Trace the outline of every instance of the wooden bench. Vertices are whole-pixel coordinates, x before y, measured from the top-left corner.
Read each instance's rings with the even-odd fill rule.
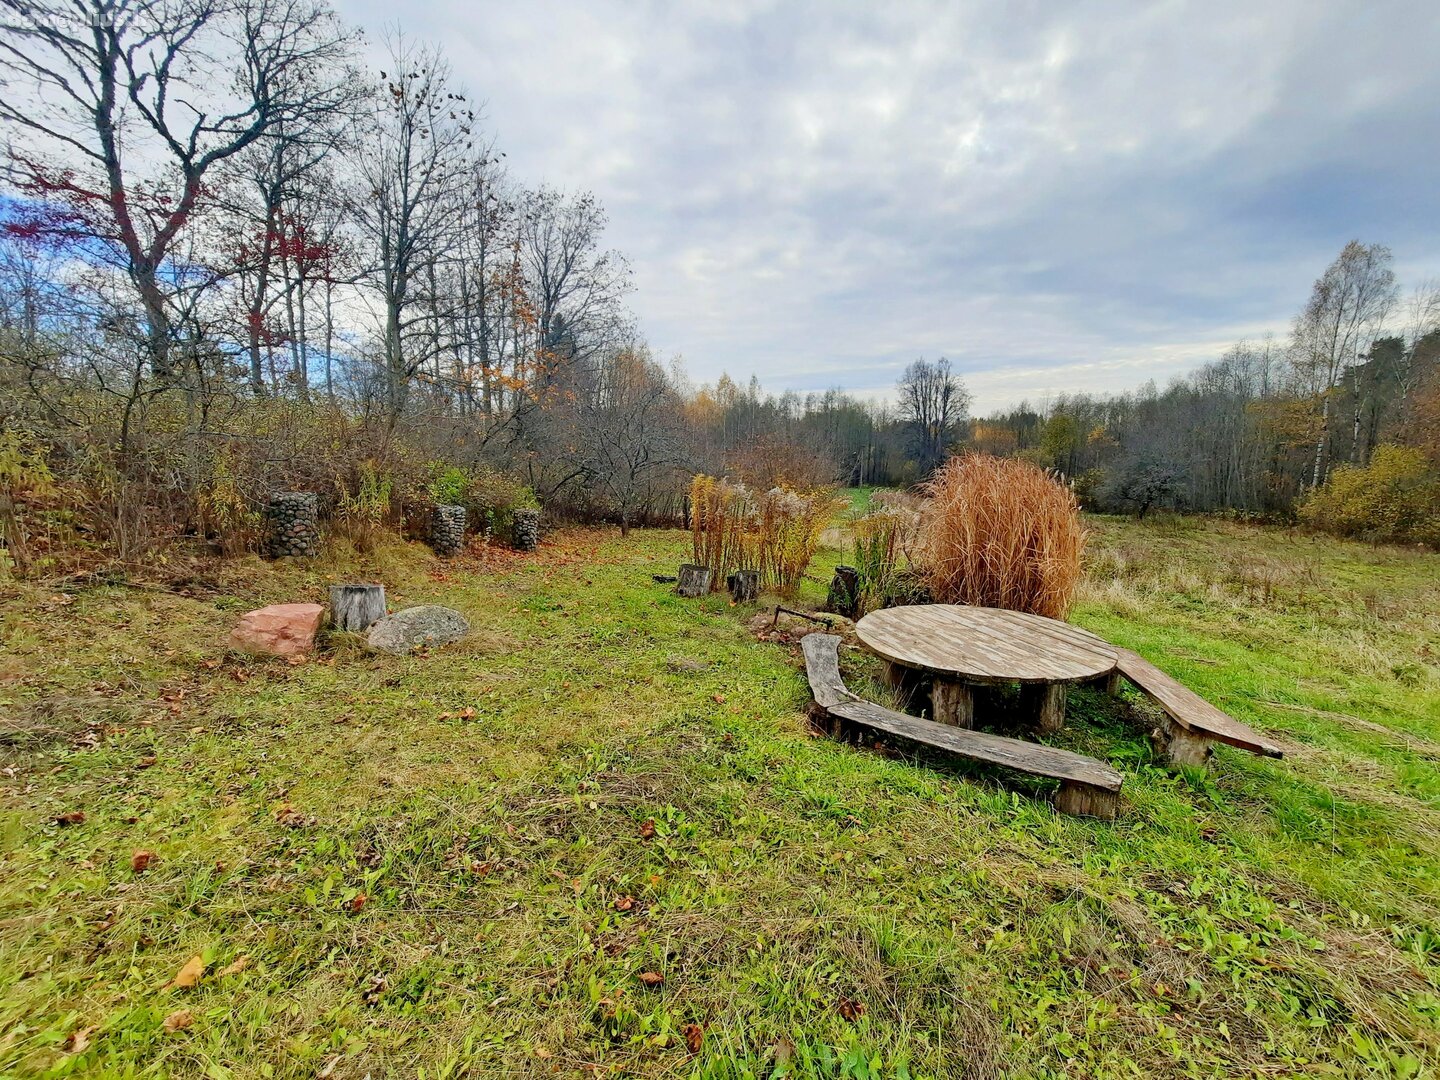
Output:
[[[1055,797],[1055,809],[1068,814],[1113,819],[1117,814],[1123,774],[1104,762],[1058,748],[952,726],[889,709],[851,694],[840,676],[838,658],[839,636],[815,632],[802,639],[807,676],[818,711],[826,721],[833,735],[849,735],[858,729],[1033,775],[1060,779],[1061,786]]]
[[[1168,730],[1161,732],[1165,749],[1171,761],[1180,764],[1200,766],[1211,756],[1213,742],[1221,742],[1259,755],[1277,758],[1284,757],[1282,748],[1258,732],[1231,717],[1134,652],[1119,649],[1117,672],[1158,705],[1166,716]]]

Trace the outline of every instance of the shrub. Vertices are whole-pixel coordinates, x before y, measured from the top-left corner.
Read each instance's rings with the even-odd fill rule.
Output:
[[[353,488],[342,486],[335,508],[335,527],[337,534],[349,540],[359,552],[369,552],[375,549],[390,509],[392,482],[388,477],[382,477],[373,462],[365,462],[360,466],[358,479]]]
[[[949,459],[923,487],[926,499],[920,515],[917,554],[923,580],[936,601],[998,607],[1059,618],[1067,614],[1079,580],[1085,536],[1073,492],[1051,474],[1027,461],[972,454]]]
[[[848,504],[848,500],[836,498],[831,491],[823,489],[805,494],[776,486],[759,497],[757,520],[752,542],[755,546],[754,566],[760,570],[762,582],[789,598],[796,594],[801,580],[819,545],[822,534],[832,521]]]
[[[912,562],[914,544],[918,522],[918,509],[889,500],[883,501],[876,495],[881,508],[856,519],[852,524],[853,544],[853,563],[859,575],[858,611],[862,614],[866,611],[908,601],[911,592],[909,576],[904,570]]]
[[[754,512],[749,492],[744,486],[705,475],[695,475],[690,486],[692,550],[692,561],[711,570],[712,588],[720,588],[729,572],[739,569],[759,569],[751,560],[752,552],[746,538]]]
[[[234,465],[233,456],[228,447],[221,447],[210,464],[210,478],[199,486],[197,502],[202,531],[213,540],[224,554],[233,556],[257,548],[262,532],[262,515],[250,506],[241,489]]]
[[[1368,466],[1341,465],[1334,469],[1324,484],[1312,492],[1297,509],[1301,520],[1314,527],[1343,536],[1403,542],[1415,542],[1440,547],[1440,477],[1431,471],[1421,449],[1382,444],[1375,449]]]
[[[35,537],[41,509],[58,492],[55,480],[46,462],[44,449],[33,445],[13,429],[0,433],[0,548],[0,572],[8,567],[19,576],[25,576],[35,568]]]

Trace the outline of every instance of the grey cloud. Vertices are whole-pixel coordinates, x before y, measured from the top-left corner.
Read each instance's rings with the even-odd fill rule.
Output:
[[[1440,171],[1440,23],[1423,3],[871,4],[445,3],[405,9],[406,30],[441,42],[486,110],[518,177],[595,190],[612,212],[612,242],[628,253],[636,272],[635,313],[660,351],[683,354],[695,381],[757,373],[769,389],[845,386],[879,393],[913,355],[947,353],[967,373],[981,408],[1068,389],[1114,389],[1166,378],[1216,354],[1237,335],[1284,328],[1316,274],[1350,236],[1390,243],[1403,272],[1418,277],[1440,271],[1440,216],[1433,212]],[[348,16],[375,28],[394,13],[371,0],[344,0]]]

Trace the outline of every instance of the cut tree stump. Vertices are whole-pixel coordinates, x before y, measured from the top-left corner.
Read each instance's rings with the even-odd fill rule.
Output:
[[[330,587],[330,623],[333,628],[343,631],[363,631],[386,615],[386,599],[384,586],[376,584],[344,584]]]
[[[857,616],[859,604],[859,571],[854,567],[840,564],[835,570],[827,595],[826,610],[852,619]]]
[[[693,564],[682,564],[678,571],[678,582],[676,590],[681,597],[696,598],[706,595],[710,591],[712,572],[709,567]]]
[[[727,576],[727,584],[732,600],[736,603],[754,602],[758,598],[760,589],[760,576],[757,570],[738,570]]]

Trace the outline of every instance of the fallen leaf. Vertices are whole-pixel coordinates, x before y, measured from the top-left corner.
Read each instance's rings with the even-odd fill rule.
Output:
[[[547,1060],[553,1058],[554,1056],[553,1052],[542,1046],[534,1048],[534,1056],[543,1060]]]
[[[624,912],[631,911],[635,905],[635,901],[634,897],[628,896],[623,896],[616,899],[613,906],[617,911]]]
[[[647,987],[656,987],[664,983],[664,976],[658,972],[652,971],[644,971],[638,977],[640,982]]]
[[[704,1029],[702,1025],[694,1023],[688,1023],[681,1028],[681,1034],[685,1041],[689,1053],[693,1056],[698,1054],[703,1044],[704,1034]]]
[[[847,1021],[854,1023],[867,1012],[864,1004],[842,996],[838,1005],[839,1014]]]
[[[206,965],[201,955],[195,955],[183,965],[168,986],[181,989],[194,987],[200,980],[205,970]]]
[[[224,968],[218,973],[220,977],[224,977],[237,974],[244,971],[250,965],[250,959],[248,955],[242,955]]]
[[[77,810],[63,813],[57,815],[52,819],[56,825],[66,826],[82,824],[86,821],[86,812]]]
[[[156,854],[152,851],[141,849],[137,849],[132,855],[131,865],[132,871],[137,874],[142,873],[147,869],[156,857]]]
[[[290,666],[299,666],[305,664],[307,659],[303,654],[300,654],[289,657],[286,662]]]
[[[640,826],[640,837],[645,840],[649,840],[654,837],[656,830],[654,819],[648,819]]]
[[[167,1016],[163,1022],[164,1030],[172,1033],[191,1027],[194,1018],[190,1009],[180,1009]]]
[[[70,1035],[66,1049],[67,1054],[77,1055],[85,1052],[90,1045],[90,1037],[95,1030],[95,1026],[88,1026],[76,1030]]]
[[[135,764],[135,768],[140,769],[147,769],[154,766],[157,762],[157,755],[153,754],[149,754],[138,759]]]
[[[357,914],[362,910],[366,903],[368,898],[364,892],[359,892],[349,903],[349,910],[353,913]]]

